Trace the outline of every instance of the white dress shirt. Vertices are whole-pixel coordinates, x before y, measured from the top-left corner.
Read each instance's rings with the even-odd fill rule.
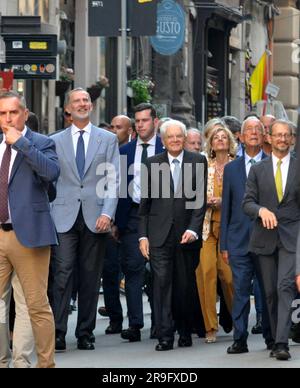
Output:
[[[282,183],[283,193],[285,193],[285,190],[287,182],[289,168],[291,155],[288,153],[289,154],[282,159],[281,169],[282,179]],[[274,154],[272,154],[272,158],[273,168],[274,178],[275,178],[277,170],[277,164],[279,160]]]
[[[80,135],[80,131],[84,131],[83,138],[84,142],[85,154],[86,157],[89,142],[91,131],[91,123],[88,123],[88,125],[82,129],[80,129],[73,124],[72,124],[71,128],[72,138],[74,150],[75,158],[76,156],[77,149],[77,145]]]
[[[145,143],[138,137],[136,149],[135,153],[134,166],[133,190],[133,194],[132,198],[135,203],[139,204],[141,200],[141,160],[143,148],[141,145]],[[147,149],[147,153],[148,157],[154,156],[155,154],[156,140],[156,135],[154,135],[152,139],[147,142],[146,144],[150,144],[149,145]]]
[[[171,155],[168,152],[168,158],[170,166],[172,177],[174,172],[175,166],[175,164],[173,162],[174,159],[177,159],[179,162],[179,166],[181,170],[182,167],[184,151],[182,151],[181,154],[176,157],[176,158]]]
[[[71,128],[72,138],[74,150],[75,157],[76,159],[77,146],[80,135],[80,131],[84,131],[83,136],[85,152],[85,157],[87,154],[87,152],[90,138],[92,126],[91,122],[89,122],[87,126],[82,129],[80,129],[73,124],[72,124]],[[104,213],[100,214],[104,216],[105,216],[110,219],[112,218],[108,215]]]
[[[262,156],[263,154],[262,150],[254,157],[250,157],[245,151],[245,158],[246,176],[248,177],[251,167],[252,166],[251,161],[252,159],[255,160],[256,163],[260,162],[262,160]]]
[[[15,150],[12,146],[11,151],[11,158],[10,162],[9,171],[8,181],[9,181],[13,165],[17,155],[17,150]],[[4,133],[3,135],[3,139],[0,145],[0,167],[2,162],[2,161],[4,153],[6,149],[6,138]],[[7,223],[11,223],[11,216],[9,203],[8,202],[9,218],[7,221]],[[25,136],[27,132],[27,128],[26,126],[22,132],[22,136]]]

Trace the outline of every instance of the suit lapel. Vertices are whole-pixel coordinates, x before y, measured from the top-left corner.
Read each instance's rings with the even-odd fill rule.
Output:
[[[72,169],[75,175],[79,178],[78,170],[77,167],[76,162],[76,158],[74,150],[72,135],[71,127],[65,130],[62,134],[62,138],[61,143],[62,141],[62,147],[65,157],[65,158],[71,166]]]
[[[273,195],[273,200],[278,203],[279,203],[278,199],[277,192],[274,175],[273,166],[272,157],[268,157],[270,158],[265,159],[264,167],[265,171],[264,175],[265,181],[266,186],[270,188],[270,195]]]
[[[89,168],[102,141],[101,134],[97,132],[94,126],[92,126],[91,131],[88,147],[86,155],[85,166],[84,173],[85,175]]]
[[[160,164],[167,164],[169,167],[170,180],[170,184],[171,192],[174,193],[174,184],[171,170],[171,166],[170,165],[167,151],[163,151],[165,152],[161,152],[161,159]],[[164,182],[161,182],[162,186],[160,187],[163,187]]]
[[[290,189],[292,185],[295,181],[297,170],[297,162],[295,158],[291,156],[289,168],[287,180],[286,186],[284,194],[283,201],[289,192]]]
[[[9,181],[9,185],[13,179],[15,174],[16,174],[17,170],[19,167],[21,163],[24,158],[24,155],[19,152],[17,152],[17,155],[14,161],[11,172]],[[27,131],[25,135],[26,138],[31,141],[32,139],[32,134],[31,130],[27,127]]]
[[[243,156],[238,159],[239,164],[239,168],[243,185],[244,186],[247,180],[247,175],[245,161],[245,156]]]
[[[134,142],[129,143],[130,151],[127,155],[127,166],[128,168],[134,164],[135,160],[135,156],[137,144],[137,140],[132,141]]]
[[[155,150],[155,154],[158,154],[163,152],[164,150],[164,148],[160,137],[157,134],[156,139]]]

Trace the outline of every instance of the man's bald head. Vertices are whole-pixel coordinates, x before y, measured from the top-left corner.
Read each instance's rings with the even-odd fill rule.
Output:
[[[113,118],[111,122],[111,130],[116,134],[118,138],[119,144],[121,146],[128,143],[130,136],[132,133],[132,124],[131,120],[128,116],[124,115],[118,115]]]

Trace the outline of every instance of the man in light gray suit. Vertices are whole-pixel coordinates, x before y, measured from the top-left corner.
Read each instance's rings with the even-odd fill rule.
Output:
[[[78,320],[75,334],[78,340],[78,349],[87,350],[94,350],[94,340],[93,331],[95,327],[97,303],[104,257],[107,234],[110,230],[111,221],[114,217],[118,201],[119,159],[118,141],[115,135],[103,129],[93,126],[90,121],[90,114],[92,110],[92,104],[89,94],[84,90],[80,88],[70,91],[66,98],[66,107],[71,114],[73,122],[72,126],[52,137],[55,142],[62,174],[56,184],[57,196],[52,205],[52,214],[58,234],[59,245],[56,250],[54,266],[53,305],[56,328],[56,351],[62,351],[66,350],[65,336],[67,331],[68,311],[71,298],[74,263],[77,261],[79,277],[78,304]]]
[[[297,160],[290,153],[290,147],[292,139],[292,126],[287,122],[278,119],[270,126],[270,142],[272,146],[272,156],[252,166],[248,178],[243,206],[245,213],[252,218],[255,222],[250,242],[249,250],[257,255],[265,292],[268,311],[273,338],[275,338],[275,346],[270,355],[278,360],[288,360],[290,356],[288,345],[288,340],[291,323],[291,306],[296,293],[295,280],[296,244],[300,223],[299,184],[300,178],[297,172]]]

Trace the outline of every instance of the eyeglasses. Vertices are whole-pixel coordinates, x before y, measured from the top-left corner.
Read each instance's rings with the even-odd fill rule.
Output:
[[[287,140],[291,139],[292,135],[293,134],[272,134],[271,136],[275,138],[277,140],[282,139],[282,138],[286,140]]]

